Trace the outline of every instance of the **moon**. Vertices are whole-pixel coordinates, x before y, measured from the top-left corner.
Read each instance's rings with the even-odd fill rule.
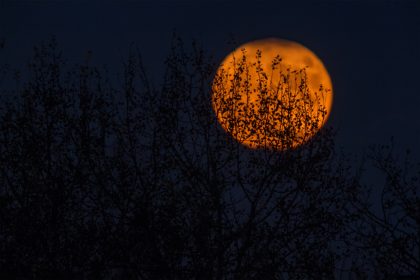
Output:
[[[311,50],[296,42],[274,38],[269,38],[248,42],[238,47],[224,58],[217,70],[213,80],[211,98],[213,110],[222,128],[238,142],[252,149],[265,148],[279,150],[293,149],[302,145],[310,140],[322,127],[326,122],[329,116],[333,102],[332,82],[330,76],[321,60]]]

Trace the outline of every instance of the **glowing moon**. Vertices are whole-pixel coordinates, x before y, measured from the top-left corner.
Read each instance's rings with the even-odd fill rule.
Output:
[[[222,128],[226,131],[237,141],[250,148],[266,148],[284,150],[297,147],[308,141],[326,122],[332,106],[333,97],[332,90],[332,84],[329,74],[321,61],[312,51],[298,43],[290,41],[270,38],[250,42],[240,46],[231,53],[223,60],[216,73],[212,86],[212,107]]]

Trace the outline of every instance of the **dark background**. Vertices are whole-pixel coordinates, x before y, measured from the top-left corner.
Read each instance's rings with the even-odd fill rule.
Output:
[[[89,275],[89,279],[100,279],[115,269],[132,274],[139,269],[155,279],[165,279],[155,276],[179,271],[179,279],[187,279],[184,275],[215,275],[212,263],[216,252],[225,251],[239,257],[266,242],[266,226],[275,233],[276,248],[261,245],[236,274],[237,278],[260,265],[266,268],[267,253],[288,251],[290,242],[296,242],[290,266],[277,262],[272,271],[310,267],[317,263],[329,280],[336,271],[349,271],[359,279],[358,270],[392,279],[402,275],[419,276],[419,210],[418,173],[409,173],[415,165],[405,165],[403,149],[411,148],[415,163],[420,160],[420,135],[418,70],[420,59],[420,5],[418,1],[330,1],[282,3],[278,1],[164,1],[0,1],[0,104],[2,137],[0,141],[0,221],[0,275],[17,274],[23,279],[60,279],[59,275]],[[332,78],[335,104],[328,123],[338,130],[337,143],[351,154],[350,166],[336,154],[328,133],[300,149],[275,158],[276,165],[265,164],[263,152],[235,148],[219,137],[207,155],[215,155],[216,160],[202,169],[203,153],[195,151],[200,145],[192,133],[183,134],[190,127],[182,123],[182,97],[191,101],[196,118],[206,116],[206,103],[199,103],[185,85],[186,70],[178,71],[184,58],[176,47],[165,66],[175,32],[189,45],[194,38],[218,63],[236,46],[252,40],[268,37],[276,37],[297,41],[312,50],[322,59]],[[237,203],[244,219],[225,225],[226,235],[211,234],[225,224],[219,215],[220,203],[230,195],[241,197],[238,185],[244,179],[262,191],[243,205]],[[54,35],[68,65],[77,65],[69,87],[54,87],[57,66],[42,46],[34,53],[33,48],[51,40]],[[130,56],[133,47],[139,49],[157,91],[140,90],[141,96],[136,96],[127,82],[139,69]],[[96,91],[93,67],[107,65],[109,77],[117,90],[100,88]],[[263,203],[264,192],[275,192],[280,183],[286,194],[279,192],[279,202],[287,204],[289,193],[300,199],[298,205],[278,206],[277,197]],[[398,150],[389,152],[388,146],[369,156],[368,145],[388,143],[392,135]],[[178,264],[190,252],[193,260],[198,260],[191,273]],[[1,102],[9,94],[21,96],[22,105]],[[236,251],[225,247],[224,242],[232,239],[245,244]],[[366,176],[359,176],[358,163],[372,166]],[[247,172],[232,173],[244,160]],[[160,249],[174,257],[179,253],[180,259],[160,257]],[[264,188],[268,171],[274,187]],[[261,213],[267,223],[263,225],[254,213]],[[300,241],[309,235],[315,244]],[[310,272],[317,280],[321,275],[311,268]],[[230,168],[225,168],[224,156],[228,156]],[[280,216],[271,215],[270,209],[275,209]],[[341,237],[346,246],[339,248]],[[202,242],[207,235],[212,242]],[[219,264],[217,274],[224,272]],[[192,83],[189,88],[201,88]],[[205,120],[197,125],[207,126]],[[188,159],[190,147],[193,157]],[[117,117],[125,113],[126,119]]]
[[[329,123],[338,129],[338,144],[351,152],[360,153],[370,144],[386,143],[393,135],[400,147],[413,149],[418,157],[416,144],[420,142],[420,123],[419,110],[420,100],[418,79],[420,56],[420,5],[418,1],[321,1],[284,3],[280,1],[183,1],[73,1],[69,0],[43,1],[3,1],[0,5],[0,36],[4,41],[4,48],[0,55],[3,62],[22,69],[31,57],[33,46],[47,40],[51,35],[55,35],[65,57],[72,63],[84,62],[90,50],[93,63],[119,69],[131,44],[137,46],[143,54],[145,65],[157,86],[161,82],[164,60],[168,53],[173,32],[177,32],[186,41],[197,39],[218,62],[235,46],[228,43],[232,37],[240,44],[263,37],[277,37],[296,41],[308,47],[322,59],[332,78],[335,97]]]

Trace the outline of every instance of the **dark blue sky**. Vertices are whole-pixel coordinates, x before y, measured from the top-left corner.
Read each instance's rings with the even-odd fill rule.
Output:
[[[338,143],[356,152],[373,143],[386,143],[391,136],[395,136],[396,142],[402,146],[417,149],[417,156],[420,152],[416,146],[420,141],[420,1],[315,1],[309,2],[295,1],[291,4],[285,4],[280,1],[255,1],[251,3],[243,1],[98,1],[42,0],[38,1],[0,0],[0,37],[5,39],[5,47],[0,55],[0,59],[17,67],[23,67],[30,57],[34,45],[48,39],[52,34],[56,36],[66,58],[76,63],[84,61],[87,50],[92,50],[94,62],[119,68],[132,41],[139,46],[145,59],[145,63],[158,83],[174,29],[187,41],[196,38],[217,59],[222,59],[233,47],[227,43],[232,33],[239,44],[265,37],[277,37],[296,41],[308,47],[322,59],[332,77],[335,99],[329,123],[339,129]]]

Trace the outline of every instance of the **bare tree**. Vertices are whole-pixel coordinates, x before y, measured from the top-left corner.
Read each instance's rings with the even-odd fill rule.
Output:
[[[302,141],[302,137],[294,131],[298,121],[303,121],[308,130],[318,130],[319,121],[308,118],[283,120],[286,108],[279,107],[285,99],[275,97],[276,89],[264,78],[257,82],[266,91],[257,102],[265,102],[270,108],[265,114],[251,110],[239,116],[226,111],[223,117],[232,122],[244,122],[245,129],[264,130],[280,136],[261,139],[261,141],[276,141],[276,146],[289,149],[282,152],[276,149],[265,149],[253,150],[245,147],[222,129],[216,120],[211,101],[211,86],[215,72],[214,63],[205,60],[204,52],[194,45],[190,54],[181,42],[176,41],[167,62],[168,66],[160,109],[171,114],[159,114],[163,120],[160,126],[164,144],[163,156],[173,163],[167,175],[176,178],[176,195],[188,203],[177,218],[180,224],[187,224],[185,236],[189,241],[183,256],[184,261],[194,266],[191,276],[201,279],[259,279],[268,277],[274,279],[309,277],[331,277],[334,272],[335,261],[338,257],[331,248],[343,225],[340,213],[346,203],[345,183],[340,181],[337,160],[334,156],[333,136],[332,131],[325,129],[305,145],[292,150],[293,141]],[[233,77],[216,77],[212,90],[223,89],[234,93],[227,99],[218,99],[236,109],[246,106],[236,97],[245,92],[249,86],[246,82],[247,67],[254,67],[244,58],[239,60],[238,71]],[[304,115],[312,113],[308,108],[312,104],[296,98],[308,98],[305,76],[302,71],[284,74],[286,86],[296,75],[302,84],[297,88],[307,94],[288,94],[291,105]],[[284,128],[277,130],[277,123],[283,121]],[[270,122],[262,121],[272,113]],[[261,78],[266,76],[260,67]],[[233,85],[226,82],[235,78]],[[326,112],[319,111],[320,119]],[[277,71],[273,63],[273,71]]]
[[[362,184],[360,180],[355,181],[355,186],[358,190],[352,201],[352,214],[356,219],[348,226],[346,231],[349,248],[353,255],[353,272],[360,276],[378,279],[417,279],[420,274],[420,255],[419,251],[420,239],[420,215],[419,178],[420,172],[419,165],[414,164],[409,156],[409,152],[403,157],[392,141],[390,145],[385,145],[372,147],[369,154],[367,163],[372,164],[380,174],[373,185]]]
[[[281,72],[284,84],[273,86],[260,66],[238,59],[238,70],[233,77],[218,75],[213,60],[196,44],[186,46],[175,37],[166,64],[163,86],[155,87],[150,83],[138,51],[132,47],[119,80],[110,79],[106,69],[99,69],[87,61],[82,65],[68,66],[54,40],[35,49],[29,75],[17,89],[16,98],[2,104],[0,114],[0,271],[3,278],[30,279],[305,279],[334,278],[347,251],[356,256],[367,256],[374,251],[374,267],[388,264],[387,270],[376,269],[377,275],[390,275],[400,270],[412,273],[418,263],[418,237],[418,199],[407,193],[406,187],[415,193],[417,186],[403,180],[402,171],[383,158],[375,158],[390,179],[383,198],[392,197],[385,216],[377,217],[365,203],[360,181],[352,176],[348,164],[335,152],[333,129],[319,127],[319,118],[325,117],[325,108],[316,107],[309,97],[305,71]],[[252,137],[256,141],[272,141],[271,148],[251,149],[231,137],[234,130],[226,131],[220,126],[217,117],[261,134],[262,138]],[[258,84],[261,90],[256,101],[263,111],[244,107],[239,97],[247,91],[247,70],[255,66],[261,75]],[[215,95],[220,105],[244,112],[240,116],[211,104]],[[298,94],[287,89],[290,79],[299,80]],[[355,262],[349,274],[367,271],[360,262]],[[293,118],[288,112],[292,108],[300,112],[301,118]],[[368,248],[377,232],[382,238]],[[296,133],[296,128],[306,128],[304,135]],[[274,60],[272,71],[281,71]],[[394,215],[395,206],[404,211]],[[217,90],[231,92],[225,97]],[[305,143],[295,147],[294,142]]]

